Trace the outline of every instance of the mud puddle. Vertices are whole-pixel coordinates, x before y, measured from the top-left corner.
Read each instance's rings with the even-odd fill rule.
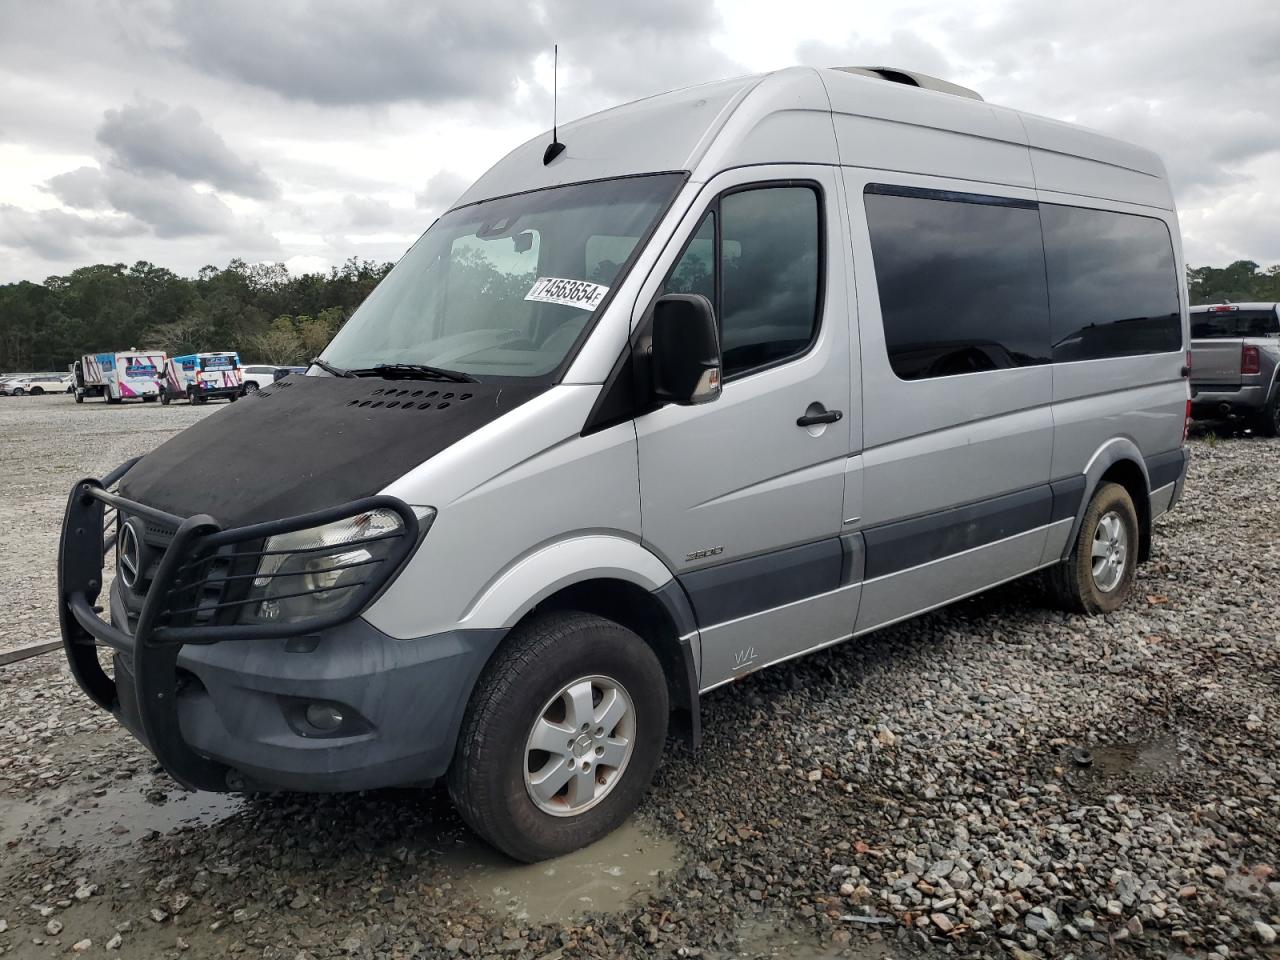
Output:
[[[533,921],[563,921],[592,912],[612,912],[622,909],[636,894],[654,889],[662,873],[675,869],[680,861],[676,844],[632,819],[596,844],[554,860],[528,865],[515,863],[472,836],[443,851],[440,863],[460,889],[515,918]]]
[[[244,798],[232,795],[173,790],[163,791],[164,800],[148,799],[148,792],[135,782],[78,794],[56,793],[40,803],[0,800],[0,840],[8,844],[25,838],[45,847],[73,846],[84,852],[98,852],[123,849],[153,832],[163,834],[186,827],[210,826],[238,814],[244,807]]]
[[[1059,764],[1064,769],[1066,780],[1083,793],[1101,795],[1118,789],[1139,790],[1159,788],[1161,784],[1189,777],[1188,768],[1194,764],[1194,749],[1172,733],[1159,733],[1148,738],[1129,742],[1065,748],[1060,755]]]

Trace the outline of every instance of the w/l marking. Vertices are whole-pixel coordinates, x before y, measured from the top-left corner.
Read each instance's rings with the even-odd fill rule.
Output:
[[[738,651],[735,655],[734,671],[753,665],[752,664],[758,659],[758,655],[753,645],[743,650]]]

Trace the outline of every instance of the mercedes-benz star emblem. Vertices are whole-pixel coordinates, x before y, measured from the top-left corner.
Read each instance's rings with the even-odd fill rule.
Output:
[[[122,528],[118,548],[118,573],[125,586],[131,590],[135,588],[141,571],[142,557],[141,543],[132,522],[126,522]]]

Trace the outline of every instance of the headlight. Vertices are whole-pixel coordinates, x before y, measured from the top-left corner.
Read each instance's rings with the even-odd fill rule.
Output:
[[[294,623],[329,614],[351,600],[354,593],[394,549],[404,524],[393,510],[376,509],[337,522],[267,538],[262,557],[241,620],[250,623]],[[429,528],[437,512],[432,507],[413,507],[422,534]]]

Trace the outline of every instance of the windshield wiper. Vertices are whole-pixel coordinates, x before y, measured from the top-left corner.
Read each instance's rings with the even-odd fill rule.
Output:
[[[351,378],[357,375],[353,372],[333,365],[319,358],[313,358],[310,363],[319,367],[326,372],[336,377]]]
[[[475,383],[480,382],[474,377],[465,373],[418,363],[385,363],[366,368],[359,368],[348,371],[348,375],[357,376],[381,377],[387,379],[404,379],[435,380],[459,383]]]

